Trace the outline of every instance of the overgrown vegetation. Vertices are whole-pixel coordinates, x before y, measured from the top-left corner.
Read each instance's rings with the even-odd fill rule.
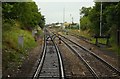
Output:
[[[117,36],[117,31],[120,30],[120,21],[119,23],[120,19],[119,21],[120,15],[120,2],[103,2],[102,5],[103,6],[102,9],[102,35],[106,35],[110,34],[111,36],[110,43],[112,47],[111,48],[111,49],[117,51],[118,49],[117,42],[118,40],[116,39],[120,36]],[[88,31],[87,33],[91,34],[89,35],[91,36],[96,35],[94,34],[99,35],[101,34],[99,34],[100,32],[100,16],[101,4],[100,2],[96,2],[95,5],[95,6],[87,8],[86,7],[82,7],[81,11],[80,9],[80,14],[83,15],[81,19],[80,18],[80,22],[81,26],[80,27],[82,31]],[[98,41],[103,42],[104,42],[104,38],[102,41],[101,39]]]
[[[35,41],[34,37],[32,35],[32,30],[38,28],[36,27],[40,27],[43,28],[45,24],[45,20],[43,14],[42,16],[41,12],[38,12],[38,8],[35,2],[13,2],[7,3],[9,2],[6,2],[2,3],[2,44],[2,54],[3,70],[3,75],[5,74],[4,71],[10,71],[10,69],[15,69],[20,66],[23,60],[28,54],[27,52],[31,49],[35,47],[38,44]],[[23,36],[24,42],[23,47],[18,44],[18,38],[19,36]],[[37,35],[41,35],[42,33],[41,29],[40,31],[38,31]]]
[[[9,22],[14,23],[14,21],[17,21],[21,22],[21,28],[24,29],[30,29],[30,30],[34,28],[35,26],[39,24],[39,26],[44,27],[45,21],[44,16],[40,14],[42,13],[38,12],[38,8],[36,4],[34,3],[36,2],[17,2],[19,3],[15,2],[6,3],[8,2],[2,4],[2,6],[3,10],[2,8],[3,17],[2,15],[3,20],[3,24],[5,22]]]
[[[89,34],[89,30],[80,31],[77,29],[69,29],[69,33],[72,34],[76,35],[77,36],[82,36],[88,39],[92,39],[88,41],[91,43],[94,44],[96,43],[96,39],[92,37],[90,33]],[[114,52],[120,55],[120,50],[117,44],[113,42],[116,42],[112,40],[115,38],[110,38],[110,43],[109,41],[110,45],[110,48],[109,46],[103,50],[109,50]],[[106,41],[108,40],[104,39],[99,39],[99,41],[98,39],[99,43],[106,44]]]
[[[10,63],[16,63],[18,65],[22,64],[20,62],[23,60],[21,59],[26,57],[24,56],[26,56],[29,49],[35,47],[37,45],[35,41],[34,40],[34,39],[31,34],[31,32],[24,30],[23,30],[19,28],[13,27],[15,28],[13,28],[10,30],[6,32],[7,31],[3,31],[3,37],[2,35],[3,39],[3,47],[2,45],[3,49],[3,53],[2,51],[3,55],[3,68],[5,69],[10,67],[11,66]],[[24,46],[23,47],[25,48],[23,48],[19,45],[18,44],[18,37],[20,34],[23,35],[24,41]],[[13,64],[12,66],[15,67],[13,66],[17,66]]]

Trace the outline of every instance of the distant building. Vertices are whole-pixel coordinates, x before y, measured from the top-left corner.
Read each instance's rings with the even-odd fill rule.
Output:
[[[58,24],[56,25],[55,26],[59,27],[63,25],[61,24]]]
[[[69,23],[65,22],[64,25],[66,28],[77,27],[80,25],[77,23]]]

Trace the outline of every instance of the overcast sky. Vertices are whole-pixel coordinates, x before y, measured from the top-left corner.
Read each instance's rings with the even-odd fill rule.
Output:
[[[63,17],[65,14],[65,21],[67,22],[71,22],[72,21],[72,17],[73,17],[73,21],[79,23],[80,16],[79,12],[80,13],[79,9],[84,6],[85,7],[90,7],[94,6],[94,2],[91,0],[84,2],[85,1],[77,2],[78,1],[74,2],[61,2],[63,1],[59,2],[55,1],[57,2],[52,1],[54,2],[41,2],[37,0],[34,0],[38,6],[38,8],[40,8],[41,13],[45,16],[46,20],[46,24],[58,22],[63,22]]]

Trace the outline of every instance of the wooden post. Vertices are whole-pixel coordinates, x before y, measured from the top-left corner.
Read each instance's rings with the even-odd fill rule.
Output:
[[[109,46],[109,44],[110,34],[108,34],[107,38],[106,36],[107,42],[106,40],[106,45]]]
[[[61,44],[61,38],[59,38],[59,44]]]
[[[109,46],[109,38],[107,36],[106,40],[107,38],[106,45]]]
[[[120,46],[120,30],[117,30],[117,41],[119,48]]]
[[[96,36],[96,45],[98,45],[98,38]]]

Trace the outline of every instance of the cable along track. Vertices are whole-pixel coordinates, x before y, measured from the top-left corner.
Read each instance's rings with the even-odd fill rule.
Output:
[[[58,49],[56,45],[52,39],[50,35],[49,36],[46,30],[44,38],[44,44],[42,56],[37,68],[34,74],[32,79],[50,78],[54,79],[58,78],[56,79],[64,79],[65,75],[64,77],[64,71],[63,64],[59,49]]]
[[[101,77],[108,78],[106,77],[118,78],[119,74],[120,76],[120,71],[115,68],[110,64],[103,59],[98,56],[86,48],[80,45],[79,45],[71,40],[66,38],[67,37],[65,37],[61,35],[59,35],[59,39],[60,37],[62,41],[76,54],[84,63],[90,71],[92,75],[96,78],[103,78]]]

